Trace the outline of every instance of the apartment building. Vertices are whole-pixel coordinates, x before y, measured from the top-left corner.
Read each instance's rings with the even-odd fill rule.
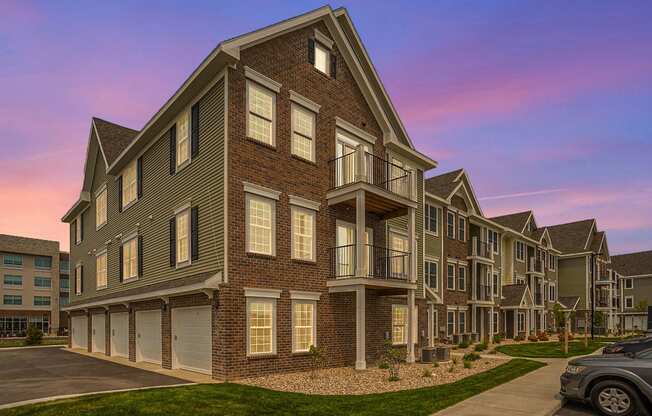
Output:
[[[620,302],[618,306],[618,327],[623,331],[640,330],[649,330],[648,323],[648,309],[652,304],[652,251],[638,252],[611,256],[613,273],[617,283],[616,289]]]
[[[602,312],[605,321],[596,330],[600,332],[612,331],[616,329],[617,319],[617,284],[614,273],[611,273],[611,261],[605,232],[598,230],[596,219],[588,219],[580,221],[546,227],[555,247],[561,251],[558,268],[559,295],[565,297],[575,297],[580,298],[576,305],[576,318],[572,330],[584,332],[587,313],[593,310],[592,301],[594,301],[594,310]]]
[[[95,118],[91,123],[83,184],[79,198],[62,219],[70,224],[72,287],[69,306],[72,347],[159,364],[165,368],[183,368],[226,379],[309,368],[311,344],[323,348],[328,365],[365,368],[368,361],[376,361],[386,339],[405,351],[408,361],[414,361],[427,337],[429,310],[423,276],[424,231],[423,176],[437,164],[414,148],[345,9],[325,7],[220,43],[146,125],[138,131]]]
[[[0,288],[0,337],[24,336],[29,325],[34,325],[39,328],[45,333],[56,334],[60,332],[60,318],[59,314],[60,298],[60,280],[59,276],[60,262],[59,242],[24,237],[0,234],[0,274],[2,281]]]
[[[506,337],[523,336],[555,328],[553,309],[558,299],[558,258],[561,253],[553,243],[546,227],[539,227],[532,210],[516,213],[494,217],[489,219],[503,227],[502,240],[502,282],[503,298],[501,302],[501,313],[505,322],[504,333]]]
[[[59,334],[65,334],[69,331],[68,324],[68,313],[60,309],[67,306],[70,301],[70,269],[69,252],[60,252],[59,257],[59,303],[60,307],[59,314]]]

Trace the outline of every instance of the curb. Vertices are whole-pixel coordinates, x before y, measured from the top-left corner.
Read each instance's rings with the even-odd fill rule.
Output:
[[[23,350],[30,349],[51,348],[61,348],[66,347],[65,343],[60,345],[48,345],[32,346],[12,347],[8,347],[0,348],[0,352],[5,351]]]
[[[0,406],[0,410],[1,410],[19,407],[27,405],[44,403],[59,400],[83,397],[86,396],[125,392],[146,390],[164,388],[169,388],[187,386],[195,385],[199,383],[179,383],[181,384],[168,385],[150,386],[133,388],[114,390],[101,391],[66,395],[52,396],[44,398],[33,399],[1,405]]]

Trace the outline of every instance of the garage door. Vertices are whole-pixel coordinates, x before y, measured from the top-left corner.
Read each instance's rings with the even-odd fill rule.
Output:
[[[106,350],[105,345],[105,337],[106,329],[105,324],[106,320],[104,314],[95,314],[91,316],[92,322],[91,321],[92,329],[92,351],[97,352],[104,353]]]
[[[88,331],[88,325],[86,316],[77,316],[71,318],[71,328],[72,326],[71,341],[72,347],[75,348],[87,349]]]
[[[152,310],[150,311],[140,311],[136,312],[136,360],[149,362],[157,364],[161,364],[162,358],[161,321],[161,315],[160,310]]]
[[[172,361],[173,368],[180,368],[188,370],[211,374],[212,352],[212,329],[211,306],[200,306],[202,307],[178,308],[172,309]]]
[[[114,313],[110,315],[111,355],[114,356],[128,357],[129,351],[128,335],[129,331],[129,314],[126,312],[122,313]]]

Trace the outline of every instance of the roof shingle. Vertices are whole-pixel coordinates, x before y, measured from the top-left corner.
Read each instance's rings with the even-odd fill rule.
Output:
[[[526,225],[527,221],[533,211],[529,210],[527,211],[488,218],[492,221],[516,231],[520,233]]]
[[[449,172],[426,179],[425,184],[425,188],[426,192],[433,194],[441,198],[447,199],[459,184],[461,182],[455,180],[464,169],[459,169],[454,171]]]
[[[611,256],[612,266],[618,273],[624,276],[652,275],[652,250]]]
[[[97,131],[98,138],[107,161],[110,166],[135,138],[138,134],[140,132],[108,121],[93,117],[93,122]]]
[[[503,286],[502,291],[503,300],[501,302],[501,306],[510,307],[516,307],[520,306],[527,287],[525,284],[513,284],[509,285]]]
[[[587,251],[586,244],[594,222],[594,218],[570,223],[548,226],[547,227],[553,246],[565,254],[577,253]]]

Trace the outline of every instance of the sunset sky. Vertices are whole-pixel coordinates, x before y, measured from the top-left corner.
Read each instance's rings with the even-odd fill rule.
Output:
[[[469,173],[486,215],[495,215],[533,208],[539,225],[597,217],[599,227],[607,231],[612,254],[652,248],[652,2],[572,1],[464,1],[394,2],[358,1],[331,5],[347,7],[367,49],[416,147],[441,163],[430,175],[464,167]],[[98,116],[139,130],[220,41],[321,6],[324,3],[291,1],[211,1],[109,2],[0,0],[0,232],[60,240],[62,248],[68,249],[68,229],[59,219],[78,198],[91,117]]]

